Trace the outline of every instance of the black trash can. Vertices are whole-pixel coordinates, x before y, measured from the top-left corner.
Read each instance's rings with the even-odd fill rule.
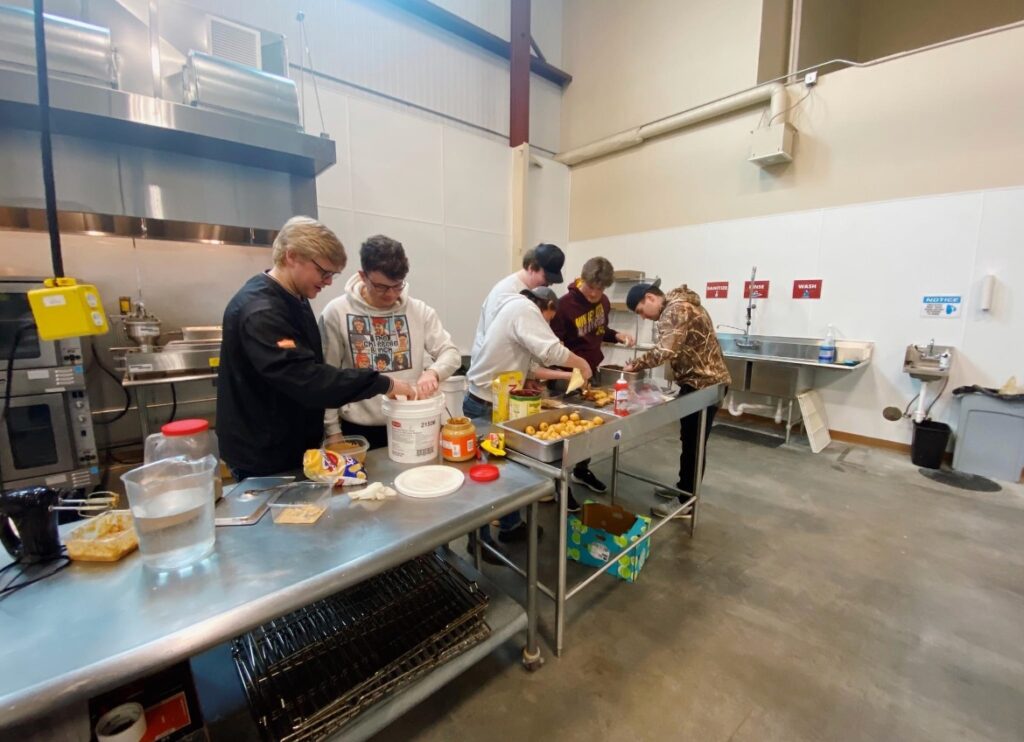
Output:
[[[919,423],[915,422],[911,448],[911,460],[916,466],[933,469],[940,469],[944,452],[945,452],[951,433],[951,428],[947,424],[930,420],[925,420]]]

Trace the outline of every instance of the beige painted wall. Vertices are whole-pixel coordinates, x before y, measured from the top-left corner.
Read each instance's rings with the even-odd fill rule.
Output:
[[[756,109],[695,127],[572,169],[570,235],[573,240],[826,206],[1023,184],[1024,172],[1024,29],[1015,29],[863,69],[847,69],[824,77],[809,99],[795,112],[794,122],[799,131],[795,163],[766,171],[746,162],[749,135],[762,114]],[[568,106],[564,130],[579,128],[572,118],[582,107]],[[625,100],[601,100],[601,107],[624,109],[630,104]]]
[[[835,59],[859,60],[859,43],[862,11],[860,0],[802,0],[802,8],[798,70]]]
[[[563,97],[562,151],[569,149],[755,84],[758,66],[761,0],[717,0],[713,2],[684,0],[566,0],[563,25],[563,66],[575,76]]]
[[[1024,0],[897,0],[856,0],[860,7],[859,54],[862,60],[876,59],[896,52],[920,47],[939,41],[1010,23],[1024,19]]]

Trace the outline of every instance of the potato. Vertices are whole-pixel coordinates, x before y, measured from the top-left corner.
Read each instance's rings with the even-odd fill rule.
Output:
[[[569,421],[569,417],[566,415],[562,415],[559,420],[559,422],[564,424],[565,423]]]
[[[526,434],[532,436],[536,434],[537,432],[536,428],[533,426],[527,426],[525,429]]]
[[[540,431],[544,431],[548,430],[549,426],[549,423],[545,422],[541,422],[539,426]]]
[[[599,416],[595,416],[592,420],[593,425],[598,426],[603,425],[605,421],[604,420],[603,418]]]
[[[581,420],[580,415],[576,412],[572,412],[569,416],[570,421],[577,422]]]

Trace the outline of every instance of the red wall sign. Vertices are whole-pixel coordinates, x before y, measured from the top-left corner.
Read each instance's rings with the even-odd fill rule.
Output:
[[[762,281],[757,281],[753,282],[753,290],[754,298],[767,298],[769,294],[769,281],[766,280]],[[751,294],[751,281],[744,281],[744,289],[743,298],[750,298]]]
[[[728,293],[729,283],[726,281],[719,281],[717,282],[707,282],[706,287],[706,298],[711,299],[728,298]]]
[[[793,299],[820,299],[822,287],[822,279],[809,279],[807,280],[794,280],[792,296]]]

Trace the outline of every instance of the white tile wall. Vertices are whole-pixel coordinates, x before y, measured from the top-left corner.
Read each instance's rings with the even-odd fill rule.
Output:
[[[452,128],[446,127],[443,134],[443,171],[444,223],[448,225],[503,234],[511,233],[510,197],[510,172],[512,153],[505,142]]]
[[[960,349],[946,394],[934,406],[932,416],[955,425],[959,407],[947,392],[961,384],[1001,385],[1011,374],[1024,381],[1024,345],[1015,339],[1024,336],[1024,249],[1024,189],[1020,188],[909,199],[684,227],[571,243],[566,272],[573,276],[587,258],[601,253],[618,268],[638,269],[662,276],[670,287],[686,282],[703,296],[707,280],[729,280],[730,298],[705,302],[715,322],[743,325],[745,304],[741,289],[752,265],[758,265],[758,278],[771,280],[770,296],[755,309],[754,333],[820,338],[832,322],[842,338],[875,341],[875,357],[868,369],[852,372],[818,370],[814,379],[825,400],[831,429],[908,443],[913,429],[908,422],[888,423],[880,415],[886,405],[905,406],[920,386],[901,371],[905,345],[934,340]],[[940,320],[919,317],[923,294],[962,294],[965,305],[960,319]],[[984,314],[976,307],[981,279],[990,272],[1000,277],[993,312]],[[822,278],[823,290],[821,301],[790,299],[793,279]]]
[[[397,113],[377,104],[350,98],[349,106],[351,171],[354,207],[356,211],[436,223],[443,223],[442,169],[442,125],[423,117]]]

